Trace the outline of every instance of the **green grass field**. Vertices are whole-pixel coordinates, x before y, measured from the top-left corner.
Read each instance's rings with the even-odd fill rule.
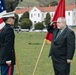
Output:
[[[43,43],[46,33],[42,33],[28,32],[24,32],[20,33],[15,33],[15,39],[16,37],[15,42],[15,46],[16,54],[18,62],[18,64],[20,68],[21,75],[32,75],[35,65],[41,49]],[[48,58],[49,51],[50,47],[50,45],[46,43],[43,50],[39,63],[37,67],[37,69],[35,75],[54,75],[54,71],[53,70],[51,58]],[[76,75],[76,53],[74,56],[74,60],[72,61],[71,68],[71,75]],[[14,75],[19,75],[18,72],[18,68],[16,64],[15,68],[15,72]]]

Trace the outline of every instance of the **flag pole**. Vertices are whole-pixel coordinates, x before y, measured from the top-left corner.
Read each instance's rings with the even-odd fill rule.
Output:
[[[15,51],[16,62],[18,70],[18,75],[21,75],[20,69],[17,57],[16,53]]]
[[[38,58],[36,62],[36,64],[34,68],[33,74],[31,75],[35,75],[36,70],[40,59],[42,53],[45,43],[46,39],[45,41],[45,38],[41,48]]]

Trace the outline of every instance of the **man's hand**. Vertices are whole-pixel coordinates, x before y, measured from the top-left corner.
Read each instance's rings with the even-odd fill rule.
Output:
[[[7,61],[6,62],[6,63],[9,67],[11,64],[11,60]]]
[[[58,22],[55,21],[51,22],[51,25],[53,25],[57,23]]]
[[[71,63],[72,61],[73,60],[67,59],[67,63]]]

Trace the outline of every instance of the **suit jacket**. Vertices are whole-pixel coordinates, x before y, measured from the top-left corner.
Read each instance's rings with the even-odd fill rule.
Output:
[[[53,28],[53,26],[48,26],[47,30],[49,30],[47,31],[53,34],[52,44],[51,42],[51,48],[49,54],[49,56],[52,56],[52,60],[55,61],[65,63],[67,62],[67,59],[72,59],[74,54],[75,48],[75,35],[73,31],[68,28],[68,26],[66,26],[66,27],[62,33],[57,37],[59,38],[56,38],[56,36],[58,29],[57,28]]]
[[[15,57],[14,44],[14,39],[15,37],[14,32],[10,25],[8,24],[6,24],[2,30],[0,32],[0,64],[6,64],[6,60],[7,61],[11,60],[13,65],[14,63],[15,65]]]

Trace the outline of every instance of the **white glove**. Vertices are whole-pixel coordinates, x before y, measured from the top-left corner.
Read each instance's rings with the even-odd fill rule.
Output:
[[[9,67],[11,64],[11,60],[7,61],[6,62],[6,63]]]
[[[72,61],[73,60],[67,59],[67,63],[71,63]]]

